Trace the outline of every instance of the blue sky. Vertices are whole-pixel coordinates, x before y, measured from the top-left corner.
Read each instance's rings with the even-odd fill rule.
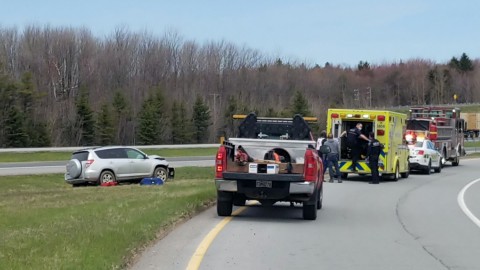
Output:
[[[111,34],[116,27],[126,27],[132,31],[147,31],[161,37],[167,30],[177,32],[186,40],[194,40],[199,43],[222,40],[259,50],[266,55],[274,57],[281,57],[287,60],[324,65],[327,61],[334,64],[354,66],[360,61],[367,61],[373,64],[381,64],[416,58],[428,59],[442,64],[450,60],[453,55],[458,57],[464,52],[473,59],[480,58],[480,1],[472,0],[443,1],[423,0],[405,0],[401,1],[379,0],[367,0],[363,1],[349,0],[324,1],[304,0],[291,1],[277,0],[257,0],[231,1],[207,0],[202,1],[184,0],[167,1],[157,0],[129,1],[115,0],[80,1],[56,0],[2,0],[0,7],[0,27],[6,27],[32,25],[87,27],[96,36],[101,37]]]

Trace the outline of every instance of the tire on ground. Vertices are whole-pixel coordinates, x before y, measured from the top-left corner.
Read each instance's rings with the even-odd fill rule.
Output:
[[[166,182],[168,178],[168,174],[167,169],[166,169],[163,167],[156,167],[154,171],[153,176],[155,178],[159,178],[163,181]]]
[[[231,216],[233,205],[233,194],[228,192],[218,191],[217,192],[217,214],[220,216]]]

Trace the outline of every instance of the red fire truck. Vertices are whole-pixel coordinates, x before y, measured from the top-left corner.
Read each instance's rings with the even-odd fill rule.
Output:
[[[461,156],[465,155],[464,144],[464,137],[465,123],[464,119],[460,118],[460,109],[451,107],[441,107],[426,106],[422,107],[412,107],[410,110],[410,115],[407,121],[407,128],[405,138],[409,144],[426,138],[434,142],[437,149],[443,156],[442,165],[444,165],[446,161],[450,161],[453,166],[458,166]]]

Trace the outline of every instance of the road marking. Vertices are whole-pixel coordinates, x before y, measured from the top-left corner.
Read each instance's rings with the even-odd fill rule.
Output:
[[[471,182],[464,187],[459,193],[457,199],[459,205],[463,212],[479,227],[480,227],[480,221],[469,209],[466,205],[464,198],[465,192],[474,184],[478,182],[480,182],[480,178]]]
[[[203,259],[205,254],[215,238],[219,233],[233,218],[235,216],[243,212],[247,207],[243,206],[234,211],[230,217],[226,217],[215,226],[205,237],[199,245],[194,253],[191,258],[186,269],[189,270],[198,270]]]

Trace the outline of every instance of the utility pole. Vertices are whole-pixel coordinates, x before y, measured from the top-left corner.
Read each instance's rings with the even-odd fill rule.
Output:
[[[369,101],[369,108],[373,107],[372,106],[372,90],[370,86],[368,88],[367,86]]]
[[[355,89],[353,90],[354,94],[354,100],[357,106],[358,106],[359,100],[359,89]]]

